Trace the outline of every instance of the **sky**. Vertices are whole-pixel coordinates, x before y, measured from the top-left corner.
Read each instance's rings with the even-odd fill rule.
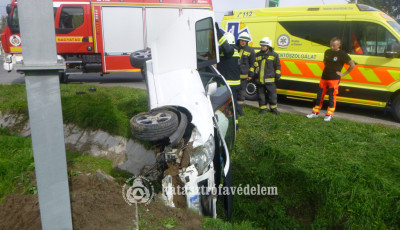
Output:
[[[11,0],[0,0],[0,15],[6,15],[6,9],[5,9],[8,3],[9,5],[11,2]]]
[[[220,22],[225,13],[229,11],[236,10],[248,9],[259,8],[264,8],[266,0],[213,0],[213,6],[216,19],[217,22]],[[291,6],[308,5],[331,4],[345,4],[348,2],[345,0],[279,0],[279,6]]]

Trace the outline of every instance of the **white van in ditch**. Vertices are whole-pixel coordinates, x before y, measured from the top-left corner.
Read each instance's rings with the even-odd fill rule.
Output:
[[[217,185],[223,180],[224,186],[232,187],[232,177],[231,173],[229,155],[232,150],[236,134],[234,106],[232,102],[232,93],[223,76],[212,66],[219,61],[218,46],[213,15],[212,11],[204,11],[183,12],[176,22],[171,22],[168,33],[164,33],[150,45],[151,50],[143,50],[135,52],[131,55],[131,64],[138,68],[144,68],[150,111],[136,115],[130,120],[132,133],[137,139],[149,141],[160,149],[157,158],[158,167],[161,172],[164,199],[168,205],[174,207],[178,205],[178,195],[172,193],[172,188],[182,183],[186,192],[185,198],[188,207],[198,210],[201,214],[216,217]],[[228,219],[232,215],[232,195],[224,196],[225,209]]]

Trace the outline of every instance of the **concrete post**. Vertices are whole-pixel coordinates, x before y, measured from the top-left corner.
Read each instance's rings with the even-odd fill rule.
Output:
[[[53,12],[53,4],[52,0],[18,0],[19,20],[22,44],[23,62],[16,65],[16,70],[25,73],[25,79],[34,158],[42,226],[42,229],[56,230],[61,229],[72,229],[72,223],[68,181],[63,126],[61,104],[60,89],[58,75],[59,70],[65,69],[65,64],[57,61],[57,52],[55,40],[55,30]]]

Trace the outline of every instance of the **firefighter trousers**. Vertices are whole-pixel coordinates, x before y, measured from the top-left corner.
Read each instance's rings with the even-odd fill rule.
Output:
[[[237,116],[238,118],[238,103],[237,103],[239,91],[240,91],[240,87],[239,85],[235,86],[233,86],[231,85],[230,87],[232,91],[233,100],[234,108],[235,106],[236,117],[236,121],[234,122],[238,123]]]
[[[244,104],[245,99],[246,95],[246,91],[247,81],[248,83],[247,79],[241,79],[240,90],[238,96],[238,104],[239,106]]]
[[[333,114],[335,110],[336,104],[336,95],[338,94],[339,84],[340,80],[327,80],[321,79],[317,93],[316,103],[314,108],[312,112],[318,114],[323,105],[325,95],[326,95],[327,92],[329,96],[329,107],[328,107],[326,115],[328,116]]]
[[[257,90],[259,98],[259,108],[262,109],[267,109],[267,102],[268,102],[270,109],[276,109],[277,107],[277,95],[276,84],[274,83],[270,84],[262,85],[257,84]]]

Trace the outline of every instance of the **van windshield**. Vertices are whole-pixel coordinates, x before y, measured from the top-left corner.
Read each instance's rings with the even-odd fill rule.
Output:
[[[389,25],[390,25],[395,29],[398,34],[400,34],[400,25],[395,21],[388,21]]]

